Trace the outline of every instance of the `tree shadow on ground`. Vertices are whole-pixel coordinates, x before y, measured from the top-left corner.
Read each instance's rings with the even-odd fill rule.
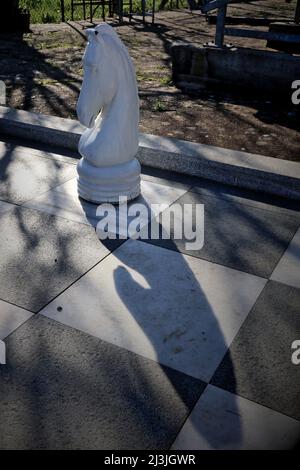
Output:
[[[167,85],[160,90],[149,89],[147,84],[144,88],[142,80],[139,85],[142,113],[145,113],[145,123],[153,120],[152,113],[156,116],[158,123],[167,121],[162,130],[172,136],[200,142],[211,145],[226,147],[274,157],[298,161],[300,144],[299,131],[299,108],[291,103],[290,96],[269,96],[246,90],[236,90],[215,88],[200,90],[192,92],[186,89],[170,92]],[[8,42],[9,58],[7,58],[7,43],[3,42],[2,74],[0,78],[5,78],[8,84],[8,102],[14,102],[14,95],[21,109],[30,109],[38,107],[37,111],[67,117],[75,117],[75,104],[82,80],[78,72],[85,41],[83,28],[95,25],[87,22],[70,22],[65,28],[66,34],[74,33],[81,45],[74,53],[70,63],[59,64],[64,62],[65,49],[57,49],[58,64],[54,65],[49,59],[47,49],[38,50],[20,35],[1,35]],[[162,62],[171,75],[170,48],[173,41],[187,41],[187,29],[189,25],[174,25],[172,21],[144,25],[138,18],[129,26],[130,30],[142,36],[144,32],[151,33],[159,45],[158,50],[163,50],[166,55]],[[130,42],[130,35],[123,34],[121,25],[119,33],[132,52],[137,46]],[[213,130],[212,117],[218,126],[219,132]],[[111,24],[119,31],[119,23],[114,20]],[[203,40],[209,40],[209,35],[202,31]],[[156,100],[163,104],[156,110]],[[189,39],[193,42],[197,29]],[[42,99],[36,101],[37,96]]]
[[[7,83],[7,101],[10,102],[14,93],[20,88],[21,99],[19,109],[30,110],[38,93],[50,109],[52,114],[59,116],[68,116],[74,113],[73,105],[66,99],[58,94],[55,89],[53,91],[45,85],[55,85],[55,81],[64,85],[68,93],[78,94],[81,82],[81,78],[75,74],[71,67],[79,67],[81,58],[77,60],[76,57],[72,59],[71,63],[64,67],[60,67],[53,64],[48,60],[47,53],[40,51],[24,39],[24,35],[20,33],[7,34],[1,33],[0,38],[3,41],[4,47],[0,49],[2,65],[2,69],[0,78]],[[64,50],[60,48],[59,53],[63,62],[64,54]],[[7,58],[7,50],[9,50],[9,55]]]

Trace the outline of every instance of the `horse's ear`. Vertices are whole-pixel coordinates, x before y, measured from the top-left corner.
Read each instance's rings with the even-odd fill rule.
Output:
[[[95,39],[99,41],[98,42],[102,43],[103,42],[103,38],[101,38],[101,36],[100,31],[96,28],[89,28],[87,29],[86,30],[87,39],[89,40],[91,40]]]
[[[99,30],[96,29],[95,28],[93,33],[96,40],[102,45],[104,45],[104,41],[102,36]]]

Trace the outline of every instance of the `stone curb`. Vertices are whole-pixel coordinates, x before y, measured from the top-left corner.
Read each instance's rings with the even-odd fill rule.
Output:
[[[230,185],[251,189],[294,199],[300,200],[300,163],[258,155],[170,138],[163,137],[147,134],[140,134],[140,143],[138,158],[142,165],[176,172],[188,175],[201,177]],[[17,110],[0,106],[0,134],[32,140],[58,147],[77,150],[78,141],[84,129],[78,122],[74,120]]]

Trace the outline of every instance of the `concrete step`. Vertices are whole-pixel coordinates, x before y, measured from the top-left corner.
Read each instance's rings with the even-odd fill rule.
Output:
[[[142,165],[188,175],[196,176],[242,188],[251,189],[293,199],[300,200],[300,163],[259,155],[175,139],[146,134],[140,134],[140,140],[138,158]],[[78,141],[85,128],[74,120],[23,111],[0,106],[0,134],[7,135],[35,141],[66,149],[77,150]]]

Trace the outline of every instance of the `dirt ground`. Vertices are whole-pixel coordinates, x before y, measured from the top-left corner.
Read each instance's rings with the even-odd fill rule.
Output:
[[[184,10],[157,13],[155,25],[143,25],[138,17],[131,24],[117,25],[115,20],[116,29],[127,46],[135,63],[139,87],[141,110],[140,131],[177,138],[270,156],[300,161],[300,106],[292,105],[289,99],[284,101],[278,97],[253,96],[250,92],[222,91],[203,91],[191,94],[184,93],[175,87],[171,80],[171,68],[169,48],[173,41],[179,40],[201,44],[213,39],[216,26],[208,24],[204,16]],[[75,118],[75,107],[82,79],[82,56],[85,45],[84,28],[90,25],[86,22],[73,22],[65,24],[32,25],[31,32],[22,36],[1,34],[0,39],[0,78],[7,84],[7,106],[65,117]],[[295,3],[287,4],[282,0],[273,0],[228,8],[229,15],[281,18],[293,18]],[[265,48],[265,41],[230,38],[230,42],[238,46]]]

